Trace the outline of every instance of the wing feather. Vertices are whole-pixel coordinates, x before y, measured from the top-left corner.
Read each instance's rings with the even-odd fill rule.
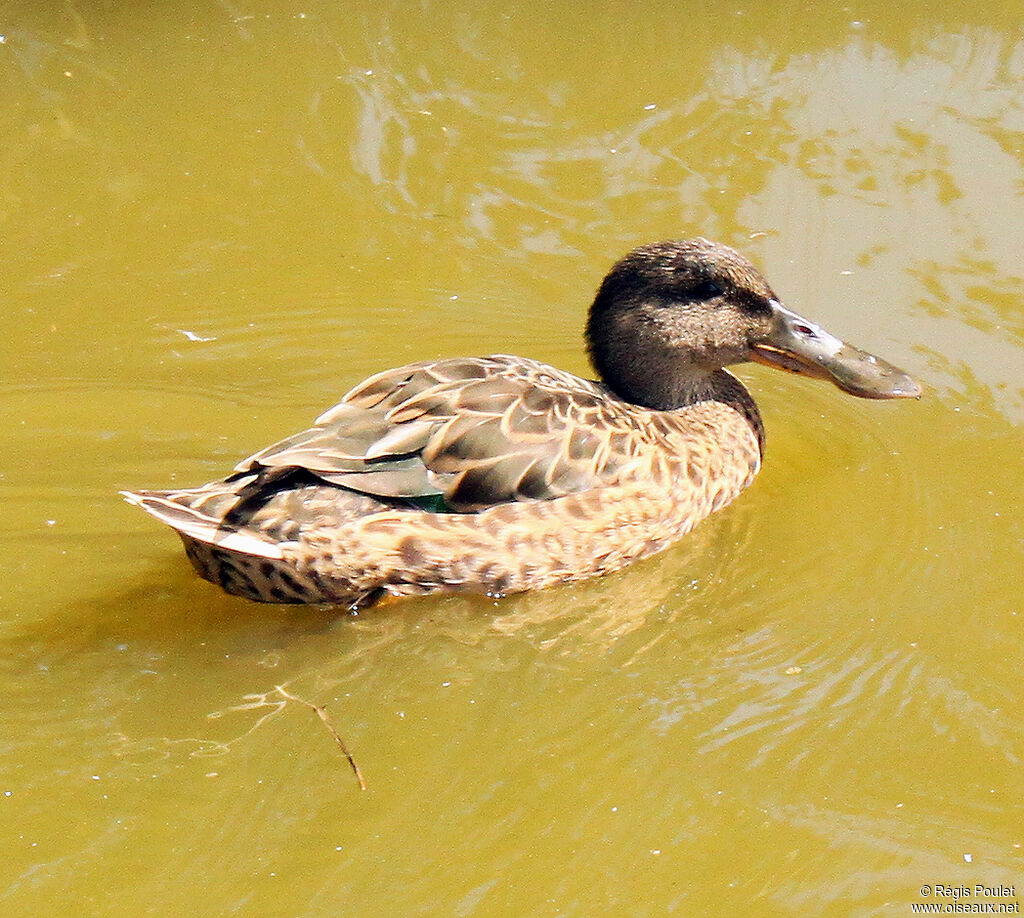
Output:
[[[637,408],[619,401],[601,386],[536,362],[517,358],[498,356],[419,363],[377,374],[352,389],[340,403],[322,414],[313,427],[252,455],[236,468],[236,474],[255,474],[258,483],[264,470],[304,469],[324,481],[368,495],[393,499],[439,497],[451,510],[470,511],[509,501],[549,499],[616,481],[623,470],[633,465],[638,444]]]

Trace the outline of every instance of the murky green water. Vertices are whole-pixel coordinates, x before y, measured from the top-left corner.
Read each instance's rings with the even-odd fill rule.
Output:
[[[1024,180],[1024,52],[1019,5],[759,4],[124,3],[8,3],[0,13],[0,222],[4,333],[0,340],[0,692],[0,909],[7,915],[908,915],[924,884],[1017,886],[1004,903],[1024,897],[1021,454],[1024,437],[1024,261],[1020,243]],[[240,456],[302,426],[368,372],[434,355],[516,352],[587,373],[579,332],[591,294],[611,261],[639,242],[701,233],[744,248],[792,307],[914,372],[929,391],[919,404],[873,404],[761,368],[744,370],[770,427],[766,468],[750,492],[670,552],[601,581],[493,602],[455,598],[397,603],[355,617],[236,601],[193,577],[175,537],[117,499],[117,488],[201,483],[225,472]],[[370,785],[363,793],[313,712],[281,703],[275,684],[327,707]]]

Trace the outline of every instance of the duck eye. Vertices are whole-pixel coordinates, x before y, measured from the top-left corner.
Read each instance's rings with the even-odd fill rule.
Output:
[[[699,283],[687,291],[688,295],[691,299],[700,301],[707,300],[720,296],[723,292],[722,288],[712,280],[704,280]]]

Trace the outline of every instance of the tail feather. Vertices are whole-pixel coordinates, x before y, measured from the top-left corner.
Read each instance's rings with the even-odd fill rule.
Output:
[[[128,503],[141,508],[180,533],[198,541],[223,549],[280,561],[284,556],[280,545],[262,537],[253,531],[224,526],[220,520],[204,513],[181,499],[188,491],[120,491]]]

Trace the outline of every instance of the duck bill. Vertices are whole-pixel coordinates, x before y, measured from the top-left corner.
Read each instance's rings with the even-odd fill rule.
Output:
[[[820,327],[785,308],[773,299],[771,328],[767,336],[752,343],[748,357],[753,361],[802,375],[829,380],[845,392],[862,398],[885,399],[919,397],[922,389],[908,374],[884,360],[843,342]]]

